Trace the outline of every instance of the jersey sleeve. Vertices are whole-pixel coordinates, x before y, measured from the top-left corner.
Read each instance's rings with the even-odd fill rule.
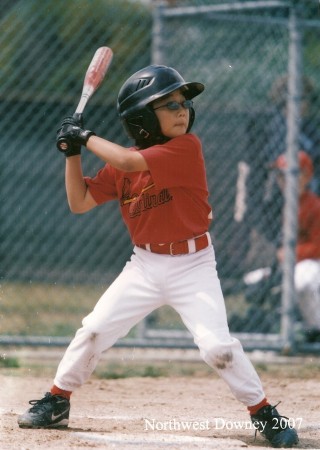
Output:
[[[309,208],[307,220],[308,224],[306,228],[303,233],[304,234],[303,239],[300,240],[297,245],[296,252],[297,262],[306,259],[320,259],[320,202],[317,198],[317,200],[314,204],[310,203]]]
[[[89,189],[90,193],[94,199],[98,203],[96,204],[101,204],[111,200],[117,199],[117,193],[113,168],[109,165],[105,165],[102,169],[100,169],[94,177],[84,177],[85,182]]]
[[[194,185],[194,174],[203,166],[203,159],[200,141],[198,137],[192,134],[187,134],[173,139],[166,143],[161,145],[156,145],[140,151],[147,162],[149,170],[156,186],[159,189]]]

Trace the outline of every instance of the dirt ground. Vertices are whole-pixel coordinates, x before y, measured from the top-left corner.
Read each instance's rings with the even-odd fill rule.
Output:
[[[38,399],[50,388],[52,381],[51,370],[44,376],[31,370],[0,370],[0,450],[70,449],[83,450],[93,449],[100,450],[105,449],[156,450],[166,448],[171,449],[228,449],[237,450],[251,447],[257,450],[270,447],[263,437],[256,435],[248,419],[248,415],[243,405],[236,401],[223,381],[213,373],[194,370],[192,375],[183,376],[135,377],[112,379],[98,379],[96,375],[80,389],[73,394],[69,428],[65,430],[30,430],[20,429],[17,425],[17,416],[27,410],[29,399]],[[320,380],[319,365],[307,371],[303,360],[288,368],[265,370],[261,364],[257,368],[269,399],[275,403],[281,400],[278,410],[284,415],[290,417],[299,434],[300,442],[296,448],[307,449],[320,449]],[[188,361],[189,365],[199,363]],[[184,360],[181,365],[187,364]]]

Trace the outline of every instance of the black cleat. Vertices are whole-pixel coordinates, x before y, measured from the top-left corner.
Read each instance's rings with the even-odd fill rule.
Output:
[[[280,416],[275,406],[268,405],[263,407],[255,414],[251,415],[251,419],[256,430],[257,430],[276,448],[290,448],[299,442],[298,435],[295,429],[290,426],[288,417]]]
[[[56,395],[52,395],[51,393],[46,393],[44,397],[40,400],[32,400],[28,402],[33,406],[22,415],[19,416],[18,421],[19,427],[24,428],[67,428],[69,420],[70,402],[67,398]]]

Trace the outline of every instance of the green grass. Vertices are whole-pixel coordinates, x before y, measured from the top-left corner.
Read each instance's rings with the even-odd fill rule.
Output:
[[[4,353],[0,355],[0,368],[20,368],[20,363],[18,359],[19,358],[11,357],[7,357],[5,353]]]
[[[26,336],[73,336],[75,332],[81,325],[82,319],[92,310],[96,303],[107,287],[103,286],[79,285],[62,285],[38,283],[18,283],[2,282],[0,286],[0,334]],[[172,308],[165,306],[150,315],[150,325],[154,328],[177,329],[185,329],[180,317]],[[134,335],[134,329],[130,335]]]
[[[30,335],[37,336],[42,335],[49,336],[65,336],[72,335],[79,326],[83,317],[88,314],[104,290],[103,288],[92,286],[60,286],[52,284],[30,283],[31,284],[17,283],[2,283],[0,287],[0,334],[17,335]]]
[[[115,357],[109,360],[101,360],[92,376],[99,379],[120,379],[136,377],[149,377],[153,378],[162,377],[208,377],[213,378],[218,377],[215,371],[202,361],[162,360],[140,360],[138,359],[130,360]],[[19,377],[23,376],[46,377],[54,377],[60,358],[46,358],[46,356],[36,358],[31,356],[21,355],[14,356],[2,354],[0,358],[0,374],[3,376],[10,376]],[[306,357],[304,364],[297,362],[278,363],[276,362],[255,362],[254,365],[258,373],[262,379],[279,379],[284,378],[293,380],[320,380],[320,358]],[[47,356],[49,356],[50,350],[48,350]]]
[[[142,365],[144,364],[139,365],[135,364],[134,366],[128,367],[121,367],[120,365],[112,363],[108,365],[108,370],[98,370],[96,374],[99,378],[106,379],[130,378],[133,377],[154,377],[168,376],[168,372],[165,368],[148,365]]]
[[[39,283],[25,283],[4,282],[0,283],[0,335],[37,336],[68,337],[73,337],[77,329],[81,326],[82,320],[92,309],[108,286],[94,285],[63,285]],[[151,329],[180,330],[186,329],[179,315],[170,306],[162,306],[147,317],[146,327]],[[245,297],[241,294],[225,296],[228,316],[241,317],[245,315],[247,308]],[[137,337],[137,331],[136,327],[130,331],[128,337]]]
[[[100,361],[92,377],[100,379],[120,379],[138,377],[149,377],[154,378],[176,376],[192,376],[199,377],[208,376],[212,377],[216,376],[214,371],[202,361],[161,361],[149,359],[148,361],[142,360],[123,361],[120,357],[119,359],[105,360]],[[9,376],[20,377],[24,376],[45,377],[54,378],[60,358],[54,359],[44,357],[40,359],[28,358],[22,355],[21,358],[17,357],[0,358],[0,374],[3,376]]]

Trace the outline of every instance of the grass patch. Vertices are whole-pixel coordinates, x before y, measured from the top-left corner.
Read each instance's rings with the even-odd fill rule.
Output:
[[[91,312],[97,302],[108,286],[90,285],[61,285],[46,283],[35,283],[1,282],[0,287],[0,334],[6,335],[35,336],[72,337],[80,326],[83,318]],[[178,330],[186,330],[185,326],[177,312],[169,306],[163,306],[146,317],[146,327],[151,329]],[[246,310],[246,304],[243,295],[226,297],[228,315],[235,314],[242,317]],[[129,337],[136,337],[136,327],[130,332]]]
[[[35,336],[68,336],[73,334],[81,324],[82,318],[90,312],[101,295],[104,292],[105,288],[95,286],[42,284],[43,283],[10,283],[2,282],[0,288],[0,334],[8,335]]]
[[[8,357],[4,354],[3,354],[1,355],[0,356],[0,368],[20,368],[20,364],[18,359],[14,357]]]
[[[107,370],[97,373],[98,378],[105,379],[118,379],[122,378],[143,377],[152,377],[154,378],[164,376],[168,376],[167,372],[164,368],[147,365],[148,366],[141,365],[137,365],[129,367],[122,367],[114,364],[109,366]]]
[[[320,379],[320,360],[313,362],[307,362],[303,364],[292,364],[260,363],[256,363],[255,367],[258,373],[263,377],[264,375],[278,378],[299,379]]]
[[[193,376],[198,377],[208,376],[212,377],[216,376],[215,371],[202,361],[187,361],[161,360],[163,361],[155,360],[145,361],[137,359],[133,360],[121,360],[113,359],[107,362],[103,361],[99,363],[95,372],[95,376],[100,379],[113,379],[139,377],[149,377],[153,378],[162,377],[176,377],[184,376],[189,377]]]
[[[73,336],[75,332],[81,325],[82,320],[93,308],[107,287],[103,286],[81,285],[61,285],[42,283],[18,283],[2,282],[0,286],[0,334],[7,335],[32,336]],[[154,328],[173,329],[186,329],[179,316],[170,306],[163,306],[147,317],[147,326]],[[135,337],[135,329],[129,335]]]

